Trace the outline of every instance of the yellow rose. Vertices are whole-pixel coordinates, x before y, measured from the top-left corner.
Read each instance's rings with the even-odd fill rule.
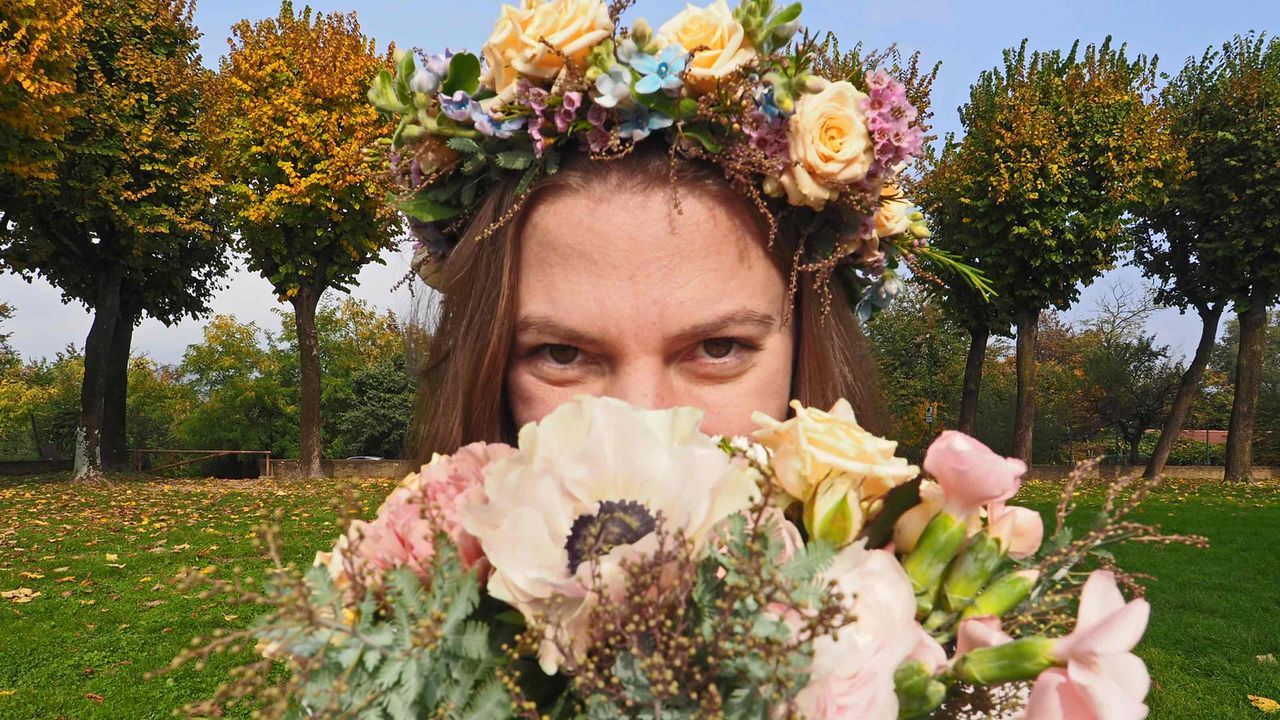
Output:
[[[605,0],[525,0],[520,8],[505,4],[490,37],[482,49],[489,67],[481,81],[496,92],[501,100],[508,101],[514,97],[516,82],[521,76],[538,85],[548,85],[563,68],[566,56],[579,68],[584,68],[588,54],[593,47],[612,34],[614,28]]]
[[[909,218],[914,206],[895,183],[887,183],[881,191],[881,203],[875,216],[876,236],[880,238],[892,237],[906,232],[913,222]]]
[[[753,414],[753,420],[762,427],[751,436],[770,451],[777,484],[790,498],[805,503],[805,514],[812,533],[821,536],[823,523],[837,521],[847,543],[860,531],[864,515],[875,515],[879,509],[876,502],[893,488],[916,477],[920,469],[894,454],[897,443],[874,435],[859,426],[849,403],[842,398],[827,412],[805,407],[797,401],[790,403],[796,415],[787,421],[778,421],[762,413]]]
[[[717,0],[703,9],[688,3],[685,9],[662,25],[658,30],[657,43],[661,48],[676,43],[689,52],[699,48],[688,63],[685,77],[687,85],[696,92],[706,92],[713,89],[718,81],[756,57],[757,53],[746,37],[744,28],[734,17],[725,0]]]
[[[797,100],[788,131],[792,163],[776,181],[766,188],[776,194],[783,190],[792,205],[806,205],[821,211],[827,201],[838,197],[841,185],[855,183],[865,178],[874,158],[872,139],[867,128],[862,103],[866,96],[847,81],[833,82],[814,77],[810,82],[811,92],[804,93]]]

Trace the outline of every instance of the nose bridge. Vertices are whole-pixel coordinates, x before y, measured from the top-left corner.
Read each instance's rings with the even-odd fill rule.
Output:
[[[664,363],[655,359],[638,359],[619,365],[610,375],[604,394],[627,402],[639,407],[651,409],[661,409],[677,404],[670,375],[666,370]]]

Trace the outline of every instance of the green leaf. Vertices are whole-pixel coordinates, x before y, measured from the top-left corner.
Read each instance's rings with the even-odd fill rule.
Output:
[[[463,209],[443,204],[426,198],[420,193],[407,200],[398,200],[394,194],[388,194],[388,201],[400,211],[413,218],[425,222],[434,222],[451,218],[459,214]]]
[[[796,20],[800,16],[802,9],[801,3],[796,2],[785,8],[774,15],[769,21],[767,27],[767,32],[771,34],[773,30],[780,26]]]
[[[399,99],[394,86],[395,82],[390,72],[383,68],[375,77],[367,94],[369,101],[379,110],[390,113],[401,114],[411,112],[412,108],[404,103]]]
[[[921,479],[917,478],[911,481],[895,487],[886,494],[883,507],[876,519],[865,527],[860,536],[868,539],[867,548],[880,548],[887,544],[892,537],[893,528],[898,518],[920,502],[919,491]]]
[[[452,56],[449,67],[447,76],[442,85],[441,91],[446,95],[452,95],[460,90],[472,95],[478,90],[481,71],[479,59],[471,53],[460,53]]]
[[[713,137],[709,128],[694,126],[685,126],[680,128],[680,133],[684,136],[692,138],[698,141],[708,152],[715,153],[720,153],[723,149],[723,145]]]
[[[534,154],[532,150],[525,150],[511,150],[502,152],[497,155],[497,161],[500,166],[506,169],[517,170],[522,170],[528,168],[532,163],[534,159]]]
[[[448,147],[454,150],[465,154],[480,155],[484,154],[483,148],[474,140],[470,138],[460,137],[450,137],[447,142]]]

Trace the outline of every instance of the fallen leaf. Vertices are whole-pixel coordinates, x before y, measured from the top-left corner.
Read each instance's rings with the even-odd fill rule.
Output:
[[[144,603],[147,608],[153,608],[165,603],[165,600],[152,600]]]
[[[81,605],[89,606],[87,605],[94,605],[97,601],[94,599],[82,599],[79,601]]]
[[[191,547],[189,543],[184,543],[177,546],[172,547],[171,550],[173,552],[178,552],[189,549]]]
[[[1256,656],[1257,662],[1261,664],[1276,664],[1277,660],[1274,654],[1268,653],[1269,654],[1260,655]]]
[[[118,568],[122,568],[126,567],[126,565],[121,563],[107,563],[108,568],[109,567]]]
[[[1273,699],[1266,697],[1253,695],[1251,694],[1247,696],[1251,703],[1258,709],[1265,713],[1271,713],[1280,712],[1280,703]]]
[[[16,694],[16,690],[9,689],[5,690],[0,690],[0,697],[10,696]]]
[[[64,566],[62,567],[55,568],[51,571],[57,573],[62,573],[66,572],[70,570],[70,566]]]
[[[0,599],[7,599],[14,603],[21,604],[27,603],[42,595],[42,593],[25,587],[20,587],[15,590],[0,592]]]
[[[106,562],[111,563],[118,562],[119,558],[118,554],[111,553],[107,553],[105,556]]]
[[[100,695],[93,693],[87,693],[84,697],[95,702],[99,703],[103,703],[105,699],[102,695]]]
[[[238,615],[232,614],[227,614],[222,617],[224,617],[224,621],[228,622],[232,622],[238,619]]]
[[[76,580],[75,576],[71,576],[69,575],[56,580],[57,583],[61,583],[72,582]]]
[[[33,572],[27,571],[23,571],[19,573],[20,577],[31,579],[40,579],[44,578],[44,574]]]

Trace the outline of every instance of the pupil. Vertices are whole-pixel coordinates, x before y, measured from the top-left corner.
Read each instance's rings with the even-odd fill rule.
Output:
[[[548,349],[550,358],[557,364],[570,364],[577,359],[579,352],[576,347],[565,345],[551,345]]]
[[[728,356],[731,353],[734,346],[734,341],[729,339],[712,339],[704,342],[703,346],[706,353],[709,357],[716,359],[721,359]]]

